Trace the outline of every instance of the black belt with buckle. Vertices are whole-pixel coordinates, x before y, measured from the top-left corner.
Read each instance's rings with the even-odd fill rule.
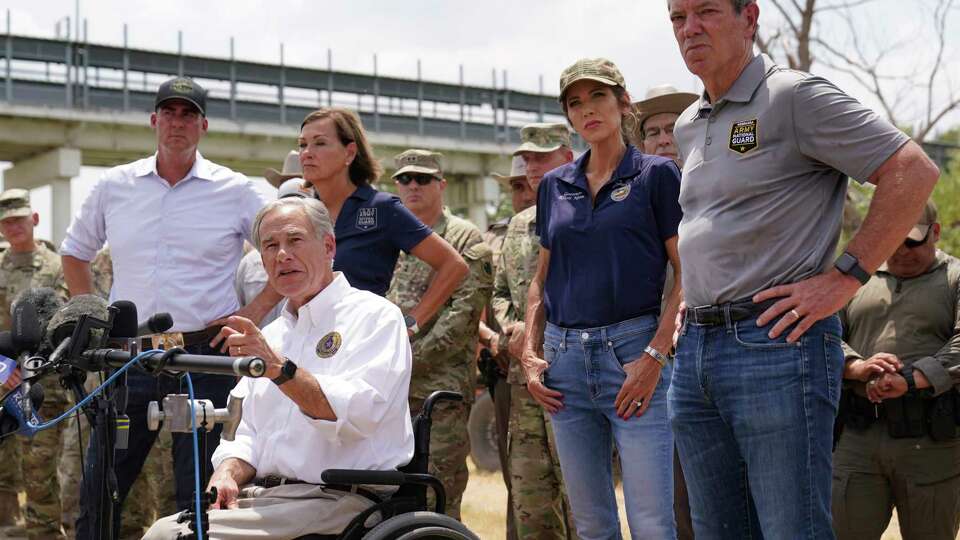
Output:
[[[184,346],[193,346],[207,344],[220,332],[222,326],[211,326],[198,331],[182,333],[184,342]]]
[[[316,484],[325,489],[333,490],[357,494],[378,503],[382,501],[383,497],[377,493],[362,486],[342,484]],[[287,478],[277,475],[271,474],[253,481],[254,485],[266,488],[272,488],[284,485],[307,484],[311,483],[300,480]]]
[[[685,315],[687,321],[695,324],[711,326],[727,324],[727,313],[729,313],[729,321],[734,322],[757,317],[780,299],[776,298],[759,303],[755,303],[750,299],[739,300],[725,304],[702,306],[687,309]]]

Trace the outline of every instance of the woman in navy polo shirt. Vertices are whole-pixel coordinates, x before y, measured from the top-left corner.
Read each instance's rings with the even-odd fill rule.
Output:
[[[430,265],[437,273],[418,305],[405,315],[409,333],[415,334],[420,324],[430,320],[449,297],[468,271],[467,265],[453,248],[414,216],[395,195],[377,191],[371,185],[383,171],[374,156],[359,117],[352,110],[341,108],[324,108],[308,114],[302,123],[298,144],[304,179],[312,185],[318,197],[326,206],[335,224],[336,250],[333,270],[343,272],[352,286],[384,296],[389,286],[400,250],[410,253]]]
[[[671,372],[667,362],[680,298],[679,286],[668,292],[665,313],[659,313],[667,261],[672,261],[676,283],[680,283],[676,231],[682,215],[678,204],[680,172],[672,160],[642,154],[622,137],[622,122],[632,106],[621,74],[613,63],[604,59],[582,59],[563,72],[560,83],[560,100],[570,124],[591,147],[582,157],[547,174],[539,187],[536,225],[541,245],[538,268],[529,291],[526,318],[526,349],[522,360],[531,394],[550,414],[563,476],[578,534],[583,539],[620,538],[611,466],[612,444],[616,444],[620,456],[628,524],[633,538],[661,539],[676,538],[673,511],[673,439],[668,420],[666,394]]]

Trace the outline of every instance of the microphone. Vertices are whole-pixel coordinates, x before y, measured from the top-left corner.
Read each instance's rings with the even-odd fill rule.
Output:
[[[266,364],[264,360],[256,356],[234,357],[228,357],[212,355],[200,355],[184,353],[178,353],[171,355],[163,367],[164,371],[179,372],[190,372],[239,376],[245,376],[254,378],[263,376],[266,370]],[[101,366],[120,367],[124,365],[134,357],[130,352],[113,349],[96,349],[83,351],[80,356],[85,366],[96,366],[93,370],[100,370]],[[163,354],[158,352],[147,356],[140,361],[149,370],[155,370],[160,367],[160,359]]]
[[[42,350],[41,346],[45,332],[50,321],[54,315],[63,305],[61,297],[54,289],[47,287],[26,289],[14,300],[12,312],[12,331],[14,340],[21,348],[20,352],[29,351],[38,353]]]
[[[153,315],[146,321],[137,326],[136,331],[136,336],[141,336],[166,332],[168,330],[172,327],[174,322],[171,315],[166,312],[161,312]]]
[[[126,300],[117,300],[111,306],[118,309],[114,317],[112,326],[109,333],[110,339],[125,339],[134,338],[138,335],[137,330],[137,325],[138,315],[136,306],[133,302]]]
[[[50,319],[45,336],[47,346],[54,349],[72,335],[81,316],[86,315],[102,320],[109,320],[109,313],[106,302],[98,296],[90,294],[84,294],[73,297],[59,310]],[[94,329],[89,336],[83,336],[90,340],[90,347],[98,347],[103,337],[103,331],[99,329]]]
[[[43,387],[39,384],[34,384],[28,391],[18,388],[7,394],[0,406],[0,436],[15,432],[25,436],[31,437],[39,430],[35,427],[43,421],[34,411],[40,410],[44,400],[44,394]]]

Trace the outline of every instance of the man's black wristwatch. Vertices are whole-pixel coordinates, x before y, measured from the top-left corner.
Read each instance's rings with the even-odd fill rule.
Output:
[[[907,386],[907,393],[916,392],[917,389],[914,375],[914,371],[911,366],[910,368],[903,369],[900,373],[906,382]]]
[[[289,359],[285,359],[285,361],[281,368],[280,375],[272,379],[273,383],[279,386],[292,379],[293,379],[297,371],[297,365]]]
[[[859,281],[862,285],[866,284],[870,278],[870,274],[864,270],[855,256],[845,251],[835,261],[834,266],[842,273],[853,277]]]

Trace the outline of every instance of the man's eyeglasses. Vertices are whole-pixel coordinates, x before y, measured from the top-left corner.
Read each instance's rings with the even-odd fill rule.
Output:
[[[921,240],[913,240],[907,237],[902,244],[909,249],[917,248],[927,243],[930,233],[932,226],[929,226],[925,235]]]
[[[404,174],[397,177],[396,181],[402,185],[407,185],[414,181],[421,186],[425,186],[438,179],[434,176],[425,174]]]

